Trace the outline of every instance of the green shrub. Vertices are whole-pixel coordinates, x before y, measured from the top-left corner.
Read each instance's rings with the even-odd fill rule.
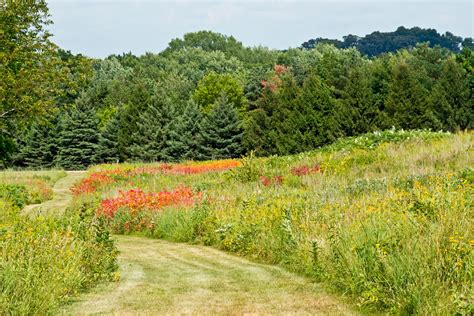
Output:
[[[0,199],[3,199],[12,203],[17,207],[21,208],[27,204],[29,200],[29,193],[24,185],[6,184],[0,184]]]

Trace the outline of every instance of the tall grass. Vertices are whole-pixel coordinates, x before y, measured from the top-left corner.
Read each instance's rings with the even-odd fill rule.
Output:
[[[160,174],[135,176],[115,183],[89,197],[96,201],[116,194],[117,190],[138,187],[147,191],[158,191],[184,184],[203,193],[203,201],[192,207],[171,207],[156,211],[143,209],[140,219],[147,222],[135,229],[151,237],[190,242],[200,242],[267,262],[279,264],[324,282],[345,293],[355,296],[360,305],[400,314],[470,314],[474,312],[472,283],[474,258],[473,203],[473,177],[472,133],[449,134],[418,131],[412,132],[389,131],[344,140],[312,152],[287,157],[247,158],[240,167],[222,174],[213,173],[178,177]],[[132,233],[134,229],[123,229],[133,220],[125,208],[108,223],[119,233]],[[304,175],[292,174],[295,167],[299,170],[322,170]]]
[[[29,180],[40,181],[51,191],[51,185],[60,178],[55,172],[50,175],[45,172],[41,175],[41,180],[33,177],[37,174],[15,172],[15,179],[21,179],[23,184],[11,184],[11,177],[5,177],[8,183],[0,183],[0,314],[27,315],[32,314],[39,315],[50,314],[63,302],[80,290],[90,286],[100,280],[113,278],[116,267],[116,250],[103,223],[94,217],[94,211],[84,207],[67,216],[50,218],[39,216],[33,217],[21,215],[21,209],[25,204],[41,202],[52,196],[35,196],[33,186],[29,186]]]

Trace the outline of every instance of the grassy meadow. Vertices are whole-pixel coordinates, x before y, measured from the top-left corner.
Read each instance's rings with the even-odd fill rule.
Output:
[[[116,234],[131,234],[180,242],[199,243],[242,255],[261,262],[277,264],[328,285],[340,293],[354,298],[363,309],[388,311],[397,314],[473,314],[472,274],[474,261],[473,200],[473,164],[472,133],[449,134],[420,131],[392,131],[339,140],[334,144],[314,151],[291,156],[256,158],[251,155],[238,161],[230,160],[175,164],[119,164],[99,165],[90,169],[87,178],[73,187],[75,198],[71,209],[91,211]]]
[[[291,156],[256,158],[252,154],[242,159],[183,163],[179,164],[151,163],[105,164],[92,167],[85,175],[60,170],[42,171],[3,171],[0,175],[0,314],[52,313],[79,293],[103,281],[118,279],[117,266],[117,250],[109,233],[207,245],[244,256],[258,262],[278,265],[315,281],[357,303],[362,311],[379,311],[397,314],[450,314],[469,315],[474,311],[472,277],[474,259],[473,200],[473,162],[472,133],[451,134],[422,131],[390,131],[342,139],[331,145],[309,152]],[[38,207],[24,212],[32,204],[47,205],[49,199],[59,211],[42,213]],[[61,204],[69,208],[60,212]]]

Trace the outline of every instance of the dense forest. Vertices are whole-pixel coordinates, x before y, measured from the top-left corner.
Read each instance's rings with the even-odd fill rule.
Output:
[[[314,49],[318,43],[324,43],[331,44],[338,48],[346,48],[355,47],[363,54],[371,57],[390,52],[394,53],[403,48],[414,48],[419,43],[429,43],[430,47],[438,46],[448,49],[459,54],[462,48],[467,48],[474,49],[473,38],[463,38],[455,35],[449,32],[441,35],[434,29],[424,29],[417,27],[408,29],[400,25],[395,32],[382,32],[376,31],[363,37],[361,37],[351,34],[344,36],[342,41],[335,39],[321,38],[311,39],[303,43],[301,47],[307,49]]]
[[[303,47],[281,51],[258,47],[246,47],[233,37],[206,31],[185,34],[183,38],[172,40],[166,49],[159,53],[112,55],[104,59],[94,59],[62,50],[52,43],[46,26],[51,23],[45,1],[36,1],[34,5],[13,2],[0,10],[0,28],[3,32],[0,38],[0,165],[33,168],[62,167],[68,169],[82,169],[91,164],[104,162],[201,160],[239,157],[253,150],[256,155],[290,154],[313,149],[332,142],[337,138],[390,128],[448,130],[471,129],[473,122],[474,56],[470,48],[471,39],[464,40],[449,33],[441,36],[434,30],[400,28],[392,34],[375,32],[362,38],[345,37],[344,42],[318,40],[308,41]]]

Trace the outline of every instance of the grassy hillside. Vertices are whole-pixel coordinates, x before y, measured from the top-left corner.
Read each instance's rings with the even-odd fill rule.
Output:
[[[474,235],[473,228],[473,169],[472,133],[449,134],[418,131],[406,132],[387,131],[339,141],[332,145],[312,152],[284,157],[254,158],[250,156],[240,161],[219,161],[176,165],[160,164],[141,164],[101,165],[91,169],[88,178],[74,188],[77,208],[94,210],[100,218],[104,218],[116,234],[138,234],[175,241],[201,243],[244,255],[261,261],[283,265],[290,270],[300,272],[357,298],[361,305],[401,313],[433,314],[468,313],[473,312],[472,276]]]

